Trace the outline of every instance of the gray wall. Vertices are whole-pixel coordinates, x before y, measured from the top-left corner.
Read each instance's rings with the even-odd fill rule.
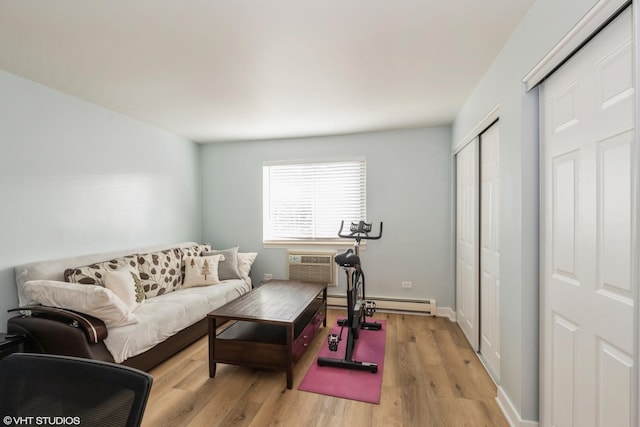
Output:
[[[0,331],[6,331],[7,310],[18,305],[13,269],[17,264],[84,254],[125,249],[188,240],[200,240],[201,234],[200,174],[198,167],[198,146],[173,135],[0,70],[0,198],[3,202],[0,216]]]
[[[538,0],[531,8],[508,42],[458,114],[453,127],[453,145],[458,144],[495,105],[499,105],[501,144],[500,148],[501,202],[500,210],[501,226],[501,387],[523,419],[538,420],[538,324],[539,318],[538,239],[538,91],[525,93],[523,78],[596,2],[595,0]]]
[[[367,221],[384,221],[384,234],[381,240],[370,242],[361,254],[367,278],[367,296],[417,299],[436,298],[439,306],[454,308],[452,205],[451,135],[449,127],[381,132],[341,136],[215,144],[202,146],[201,168],[203,172],[203,238],[218,248],[240,245],[240,251],[255,251],[259,254],[252,272],[254,280],[259,282],[265,273],[272,273],[274,278],[286,278],[286,248],[262,248],[262,167],[264,161],[300,159],[328,159],[344,156],[365,155],[367,162]],[[345,279],[340,273],[340,287],[328,289],[330,294],[345,296]],[[403,280],[413,281],[412,289],[401,289],[400,285]]]

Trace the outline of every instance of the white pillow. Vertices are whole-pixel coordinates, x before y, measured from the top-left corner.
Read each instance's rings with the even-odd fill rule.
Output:
[[[249,278],[249,274],[252,266],[258,254],[254,252],[250,253],[242,253],[238,252],[238,268],[241,275],[244,279]]]
[[[26,282],[23,286],[25,296],[29,299],[43,305],[67,309],[87,314],[102,320],[107,327],[114,327],[137,323],[138,319],[128,308],[124,302],[109,289],[96,285],[89,285],[46,280],[35,280]]]
[[[145,293],[137,269],[131,266],[126,266],[117,270],[107,270],[104,274],[104,286],[114,292],[127,306],[132,312],[145,300]]]
[[[218,275],[218,263],[225,258],[221,254],[206,256],[196,256],[198,257],[188,256],[184,256],[185,271],[183,287],[192,287],[197,286],[212,285],[220,283]]]

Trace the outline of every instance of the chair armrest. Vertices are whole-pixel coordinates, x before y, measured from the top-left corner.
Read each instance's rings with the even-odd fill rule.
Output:
[[[108,332],[106,326],[102,320],[86,314],[60,308],[37,305],[30,305],[8,310],[10,312],[20,311],[23,312],[28,312],[31,317],[41,317],[53,320],[56,320],[68,323],[70,326],[78,328],[84,331],[90,344],[95,344],[101,342],[108,336]]]

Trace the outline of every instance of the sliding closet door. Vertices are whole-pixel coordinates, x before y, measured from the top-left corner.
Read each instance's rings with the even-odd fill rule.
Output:
[[[542,158],[541,183],[543,207],[542,239],[542,326],[543,350],[542,359],[541,426],[631,426],[638,403],[634,388],[634,363],[635,355],[633,331],[636,280],[631,276],[638,263],[632,249],[636,200],[635,195],[637,165],[631,160],[635,158],[633,47],[632,12],[628,8],[549,78],[542,86],[541,108],[542,118]]]
[[[480,352],[496,381],[500,379],[500,259],[499,236],[500,223],[499,218],[499,126],[497,122],[480,135],[481,154],[480,159],[481,166],[480,211]]]
[[[478,178],[478,139],[475,139],[459,152],[456,156],[457,184],[456,241],[456,278],[457,320],[462,330],[471,344],[474,350],[479,350],[479,279],[478,269],[479,255],[478,251],[479,245],[478,234],[479,206],[478,195],[479,191]]]

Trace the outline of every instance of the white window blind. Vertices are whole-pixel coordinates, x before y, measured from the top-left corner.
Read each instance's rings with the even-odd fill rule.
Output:
[[[352,221],[364,220],[366,216],[366,163],[364,159],[313,163],[279,164],[265,164],[263,168],[263,211],[264,215],[263,228],[263,238],[265,242],[272,242],[298,240],[307,241],[336,239],[341,220],[348,224]]]

